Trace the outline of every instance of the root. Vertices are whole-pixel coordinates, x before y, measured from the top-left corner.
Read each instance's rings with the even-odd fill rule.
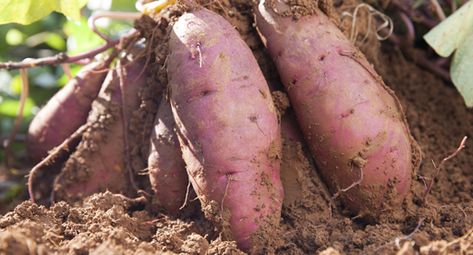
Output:
[[[230,185],[232,180],[233,180],[232,175],[228,175],[227,173],[226,178],[227,176],[227,182],[223,196],[221,201],[220,208],[220,214],[221,222],[224,232],[225,232],[226,227],[228,227],[229,222],[226,221],[225,213],[224,208],[224,202],[228,192],[228,189]]]
[[[121,38],[119,43],[115,46],[114,52],[110,55],[109,59],[113,60],[116,57],[122,52],[124,51],[125,55],[120,57],[123,58],[121,59],[126,58],[126,57],[134,46],[138,39],[140,34],[138,30],[133,29],[129,31],[129,36],[125,36]],[[122,64],[120,68],[124,68],[130,65],[133,65],[134,62],[141,58],[145,54],[141,55],[138,55],[131,61],[126,62],[128,63]],[[143,69],[134,81],[135,81],[141,77],[146,70],[146,64]],[[109,68],[105,71],[114,70],[118,71],[119,67],[117,66],[114,68]]]
[[[143,198],[148,200],[152,200],[153,196],[153,195],[149,193],[142,189],[140,189],[137,191],[138,197],[139,195],[138,199],[139,197],[143,197]]]
[[[407,34],[405,36],[395,35],[394,34],[388,39],[392,42],[397,45],[399,45],[404,55],[408,56],[414,63],[436,75],[447,82],[451,81],[449,73],[444,66],[449,60],[442,58],[438,59],[441,60],[439,63],[431,61],[424,56],[424,54],[415,54],[413,47],[415,40],[415,33],[416,35],[415,27],[412,21],[405,12],[399,12],[399,16],[404,24],[407,30]]]
[[[199,54],[199,67],[202,68],[203,64],[202,51],[201,53],[200,43],[198,43],[196,47],[197,47],[197,50]]]
[[[189,179],[188,182],[186,191],[185,198],[183,205],[178,209],[180,210],[184,209],[187,204],[188,199],[189,197],[190,189],[190,185],[191,183]]]
[[[418,232],[423,223],[425,219],[423,218],[420,218],[416,227],[412,232],[407,235],[402,236],[394,238],[394,243],[399,250],[401,248],[400,243],[401,241],[406,240],[410,240],[415,233]]]
[[[337,198],[343,193],[348,191],[356,186],[361,184],[363,180],[363,170],[362,168],[358,168],[360,169],[360,178],[356,181],[352,183],[352,184],[345,188],[341,189],[332,196],[332,200],[335,200]]]
[[[426,177],[421,175],[417,175],[418,177],[422,182],[425,188],[426,190],[427,188],[427,184],[426,180],[427,178]]]
[[[445,63],[438,64],[434,61],[430,60],[421,52],[415,51],[412,45],[405,45],[404,40],[400,37],[394,34],[388,39],[396,45],[399,45],[403,55],[420,67],[430,72],[443,80],[447,82],[451,82],[450,74],[448,70],[441,65]]]
[[[329,213],[329,218],[333,218],[333,213],[332,208],[336,208],[336,206],[334,202],[341,194],[348,191],[352,189],[356,186],[361,184],[363,180],[364,176],[363,167],[366,163],[356,163],[352,162],[352,169],[350,170],[353,170],[353,165],[358,166],[356,167],[360,169],[360,175],[359,179],[348,186],[348,187],[340,189],[330,198],[328,199]],[[352,218],[352,220],[359,218],[364,216],[360,214]]]
[[[437,167],[434,161],[431,162],[436,170],[436,171],[433,177],[432,175],[430,182],[428,184],[423,196],[423,201],[426,202],[426,198],[427,196],[430,192],[432,188],[435,181],[435,179],[438,175],[445,162],[455,157],[461,150],[465,148],[465,144],[467,139],[466,135],[461,141],[459,147],[451,154],[443,159],[442,160],[438,166]]]
[[[8,169],[10,168],[10,159],[12,158],[11,151],[11,146],[14,140],[19,129],[21,123],[23,119],[23,115],[24,109],[29,92],[29,88],[28,77],[27,69],[20,69],[20,73],[22,81],[21,86],[21,91],[18,111],[17,112],[13,127],[9,136],[4,145],[5,149],[5,168]]]
[[[417,56],[414,62],[420,66],[421,67],[428,70],[439,77],[440,78],[444,80],[444,81],[451,82],[451,79],[449,71],[439,66],[434,64],[431,60],[429,60],[423,56]]]
[[[468,238],[468,237],[473,235],[473,229],[471,229],[471,230],[466,233],[468,234],[466,234],[460,238],[454,240],[446,244],[444,248],[438,253],[440,254],[444,254],[448,248],[458,243],[463,241]],[[467,251],[466,248],[465,251]]]
[[[441,21],[445,20],[446,18],[446,16],[442,9],[442,8],[437,0],[430,0],[430,1],[432,5],[434,10],[435,10],[436,14]]]
[[[457,1],[450,1],[450,7],[453,14],[457,9],[458,7],[457,5]]]
[[[208,3],[202,3],[202,7],[203,6],[206,8],[208,8],[212,6],[213,5],[217,5],[216,7],[220,9],[222,15],[228,20],[232,19],[231,18],[228,13],[228,9],[224,7],[220,0],[210,0],[212,1],[208,1]]]
[[[405,13],[400,12],[399,15],[405,26],[407,30],[406,40],[407,45],[412,45],[414,44],[415,36],[415,28],[412,22],[407,16]]]
[[[143,70],[140,73],[137,77],[137,78],[142,76],[147,68],[148,68],[149,64],[151,61],[152,54],[154,49],[153,48],[155,38],[155,34],[157,30],[160,27],[156,26],[153,30],[151,35],[150,42],[146,44],[145,49],[145,53],[144,53],[146,56]],[[137,1],[137,5],[139,2],[140,1]]]
[[[416,232],[418,232],[425,220],[425,218],[420,218],[416,227],[412,232],[407,235],[405,235],[394,238],[394,240],[388,242],[380,246],[374,250],[374,253],[392,244],[396,245],[397,249],[401,249],[401,247],[400,242],[406,240],[410,240]]]
[[[467,213],[465,211],[461,206],[461,205],[458,204],[457,207],[463,214],[465,219],[469,218],[468,217]]]
[[[375,9],[370,5],[363,3],[356,6],[353,13],[345,12],[342,13],[341,17],[342,21],[344,17],[350,17],[352,20],[350,34],[350,41],[354,44],[356,43],[358,32],[357,27],[357,23],[358,13],[361,8],[365,8],[368,10],[368,14],[367,31],[364,37],[361,41],[362,43],[367,40],[372,30],[372,22],[373,18],[379,18],[382,22],[376,29],[375,34],[376,38],[381,41],[385,40],[391,36],[394,29],[393,22],[391,18],[385,14]],[[388,29],[388,33],[384,36],[379,33],[386,28]]]
[[[223,203],[224,205],[224,201],[227,195],[228,190],[228,186],[229,187],[232,180],[232,176],[227,175],[227,183],[225,189],[224,194],[222,198],[221,205],[221,214],[223,214],[224,208]],[[224,215],[221,215],[222,219],[224,219],[223,216]]]
[[[146,176],[150,174],[149,171],[149,167],[147,167],[143,169],[138,171],[138,175],[142,176]]]
[[[261,128],[256,117],[252,118],[254,117],[250,117],[250,121],[254,123],[255,123],[255,124],[259,130],[262,134],[263,136],[267,136],[266,135]]]
[[[433,20],[417,11],[418,10],[413,10],[411,7],[407,6],[399,1],[400,0],[391,0],[390,2],[392,6],[403,12],[414,21],[423,25],[429,29],[430,29],[436,26],[438,22],[434,20]]]
[[[56,159],[60,157],[64,153],[65,153],[71,149],[73,143],[82,136],[84,132],[91,125],[85,124],[78,129],[68,138],[50,152],[48,156],[46,157],[40,162],[32,168],[28,177],[28,190],[31,202],[35,203],[34,190],[34,182],[35,178],[38,173],[43,167],[54,163]]]
[[[367,61],[361,61],[363,60],[358,51],[357,51],[340,50],[338,53],[339,55],[344,56],[350,58],[364,68],[376,81],[380,81],[384,84],[381,77],[377,74],[373,67],[368,64]],[[385,87],[388,92],[392,94],[394,93],[386,87]],[[399,109],[402,109],[399,102],[398,104],[397,102]]]
[[[61,64],[61,65],[65,75],[67,76],[69,80],[73,79],[73,77],[69,64],[65,63]]]
[[[141,13],[129,12],[114,12],[102,11],[100,12],[95,12],[88,20],[88,25],[91,30],[108,43],[112,42],[112,39],[110,38],[106,35],[99,31],[95,23],[97,19],[106,18],[122,20],[135,20],[141,17]]]
[[[189,179],[192,179],[195,186],[194,187],[194,191],[196,192],[197,198],[198,198],[202,201],[206,200],[204,199],[202,199],[199,194],[203,194],[202,188],[201,188],[188,168],[186,166],[186,171]],[[180,141],[188,141],[187,139],[179,129],[180,128],[176,128],[175,131],[175,132],[177,136]],[[202,164],[202,168],[203,168],[205,163],[203,159],[201,159]],[[192,149],[191,152],[192,153],[196,156],[197,156],[197,152],[196,154]],[[181,122],[179,118],[178,120],[177,118],[176,125],[178,125],[178,122]],[[175,107],[172,102],[171,101],[171,106],[174,107]]]
[[[196,45],[197,56],[196,55],[196,51],[195,53],[193,49],[192,48],[192,53],[191,57],[192,59],[196,59],[196,57],[198,57],[199,64],[199,68],[202,68],[203,64],[203,61],[201,47],[201,43],[199,42],[197,42]]]
[[[148,203],[148,199],[144,196],[139,196],[135,198],[131,198],[126,196],[122,194],[114,194],[112,195],[121,198],[119,199],[126,201],[124,202],[128,203],[127,207],[129,208],[132,207],[141,206],[139,205],[144,206]]]

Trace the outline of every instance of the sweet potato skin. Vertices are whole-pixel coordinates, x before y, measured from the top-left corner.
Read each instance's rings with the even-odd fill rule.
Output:
[[[164,97],[159,106],[150,142],[151,144],[150,153],[148,159],[148,167],[151,186],[159,202],[164,208],[168,212],[173,215],[177,214],[180,208],[184,203],[185,197],[187,190],[188,178],[178,139],[175,133],[175,123],[170,104]]]
[[[320,172],[333,195],[361,180],[361,184],[339,194],[342,200],[354,213],[369,216],[377,216],[386,205],[398,206],[409,190],[414,167],[413,163],[411,143],[415,143],[410,135],[401,107],[392,91],[387,88],[363,55],[359,52],[333,23],[318,9],[314,15],[303,16],[297,19],[277,15],[272,9],[288,9],[282,1],[276,0],[274,6],[270,6],[262,0],[256,11],[256,21],[257,27],[277,67],[283,83],[288,93],[299,123],[315,159]]]
[[[278,225],[283,197],[283,192],[279,174],[281,141],[277,116],[267,84],[251,51],[233,27],[224,19],[218,15],[205,9],[201,8],[181,16],[174,26],[169,41],[170,53],[168,57],[168,75],[171,103],[180,141],[190,180],[201,201],[203,209],[207,217],[223,218],[224,224],[229,223],[230,232],[240,248],[247,251],[254,249],[258,233],[268,227],[273,230]]]
[[[123,84],[123,92],[121,87],[118,69],[109,71],[97,98],[93,103],[91,112],[87,120],[90,126],[83,136],[82,140],[75,151],[66,162],[62,171],[56,178],[53,190],[53,200],[75,201],[97,192],[108,190],[114,192],[126,193],[130,191],[129,172],[126,163],[126,152],[125,135],[129,135],[129,129],[133,128],[124,129],[124,116],[128,122],[133,113],[139,109],[140,102],[138,92],[146,83],[147,72],[143,72],[144,62],[136,60],[130,63],[122,63]],[[135,142],[129,138],[128,144],[131,148]]]
[[[108,66],[108,63],[100,62],[95,62],[82,68],[82,70],[49,100],[33,119],[29,127],[27,145],[28,155],[33,162],[38,162],[48,155],[48,151],[59,145],[82,125],[86,122],[93,101],[97,96],[107,73],[104,69]]]

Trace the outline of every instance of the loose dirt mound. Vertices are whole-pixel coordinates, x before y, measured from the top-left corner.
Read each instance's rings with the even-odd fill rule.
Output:
[[[238,254],[235,243],[216,240],[210,243],[205,237],[207,231],[201,226],[190,220],[172,220],[163,215],[152,217],[147,212],[135,207],[135,203],[121,196],[107,192],[89,197],[82,205],[73,207],[61,201],[48,209],[26,201],[0,219],[0,228],[6,230],[0,233],[0,251],[9,254],[49,254],[53,252],[64,254],[154,254],[159,251],[171,254],[178,253],[201,254],[206,252],[219,253]]]
[[[305,145],[296,143],[285,133],[284,140],[282,175],[285,185],[286,199],[284,203],[281,226],[273,246],[267,249],[278,254],[311,254],[322,251],[326,254],[348,253],[353,254],[379,254],[394,253],[413,254],[414,250],[426,254],[472,252],[473,204],[473,146],[469,146],[456,157],[446,163],[437,176],[433,188],[424,201],[425,186],[435,174],[436,170],[431,161],[438,163],[456,148],[463,136],[471,136],[473,128],[473,114],[465,109],[462,99],[454,88],[405,60],[397,49],[387,44],[379,51],[379,42],[367,40],[361,47],[385,81],[397,94],[404,108],[413,135],[422,148],[424,160],[420,169],[415,173],[413,191],[395,214],[386,215],[377,223],[368,223],[353,215],[349,215],[337,201],[332,200],[318,176]],[[123,254],[136,253],[143,254],[159,252],[198,254],[239,254],[234,242],[222,241],[212,225],[205,220],[200,210],[191,210],[179,219],[172,219],[140,201],[134,201],[109,193],[93,195],[81,204],[73,206],[60,202],[48,209],[26,202],[0,219],[0,251],[13,254],[45,254],[50,252],[84,254]],[[227,1],[213,2],[208,6],[222,15],[235,25],[253,51],[269,83],[280,86],[275,69],[258,38],[252,22],[251,3],[243,1]],[[151,64],[164,63],[164,45],[155,46],[156,59]],[[354,6],[353,2],[345,1],[337,10],[349,10]],[[152,23],[143,22],[140,26],[143,30]],[[165,29],[159,30],[148,29],[162,35]],[[280,93],[276,93],[278,100],[284,100]],[[165,75],[156,80],[165,82]],[[286,112],[291,112],[290,105]]]

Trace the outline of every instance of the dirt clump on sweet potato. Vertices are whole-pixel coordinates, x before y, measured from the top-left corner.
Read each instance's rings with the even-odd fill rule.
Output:
[[[140,100],[139,93],[147,84],[147,71],[144,67],[144,59],[138,56],[138,52],[126,60],[121,60],[115,69],[110,70],[104,82],[97,98],[93,103],[88,119],[87,127],[77,148],[65,164],[61,172],[55,179],[52,200],[59,200],[74,201],[97,192],[108,190],[131,195],[138,187],[134,177],[138,164],[138,170],[145,168],[145,163],[139,164],[142,159],[135,151],[140,145],[140,141],[136,138],[136,134],[141,134],[143,126],[133,120],[140,108]]]

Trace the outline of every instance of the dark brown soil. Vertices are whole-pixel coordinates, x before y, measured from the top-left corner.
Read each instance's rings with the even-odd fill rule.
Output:
[[[463,136],[471,136],[473,128],[473,114],[467,109],[455,88],[406,60],[397,48],[387,43],[381,44],[370,37],[367,41],[356,42],[371,61],[388,86],[393,89],[403,105],[412,134],[419,144],[423,153],[423,163],[415,175],[411,193],[396,213],[384,215],[377,223],[368,223],[348,213],[338,201],[333,201],[319,177],[305,145],[298,142],[299,132],[293,126],[290,132],[284,133],[282,176],[285,188],[285,198],[281,222],[280,238],[268,250],[280,254],[312,254],[323,251],[323,254],[416,254],[473,254],[473,148],[468,141],[465,149],[444,165],[437,175],[433,162],[437,164],[457,148]],[[54,252],[76,254],[153,254],[159,252],[170,254],[240,254],[234,242],[223,241],[212,224],[207,221],[199,210],[190,210],[177,219],[171,218],[145,202],[132,200],[106,192],[91,196],[81,203],[72,206],[60,201],[49,209],[25,201],[0,219],[0,253],[13,254],[46,254]],[[280,85],[274,67],[265,52],[252,24],[252,18],[249,1],[235,0],[232,8],[227,1],[213,2],[207,6],[220,13],[235,25],[253,51],[269,83],[277,89]],[[275,92],[279,108],[283,113],[281,122],[293,123],[291,109],[280,92]],[[163,65],[165,48],[156,50],[156,60],[151,63]],[[336,11],[351,10],[356,1],[344,1]],[[426,186],[434,176],[435,180],[431,193],[424,197]],[[344,21],[340,25],[349,34],[349,26]],[[154,31],[162,36],[163,30]],[[165,82],[165,78],[159,77],[160,82]],[[145,22],[141,28],[151,24]]]

